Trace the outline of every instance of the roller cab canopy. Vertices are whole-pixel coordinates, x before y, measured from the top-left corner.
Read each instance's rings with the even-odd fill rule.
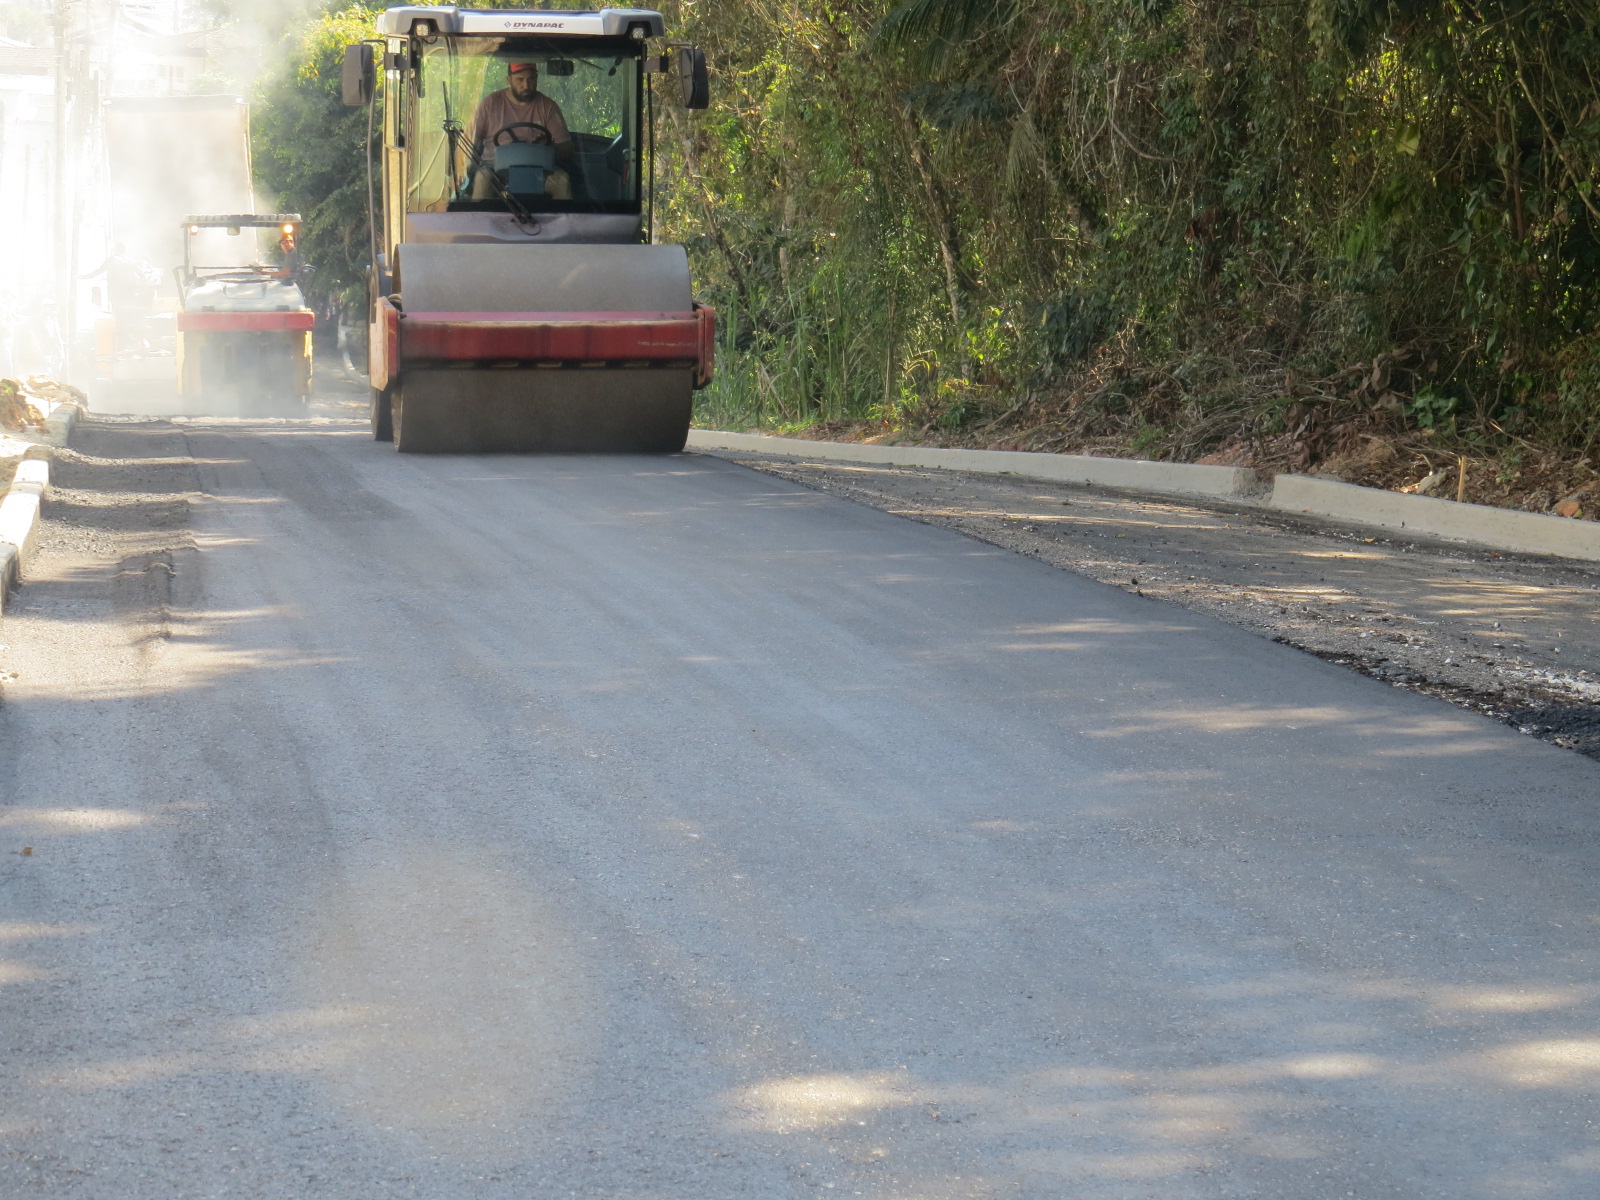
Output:
[[[183,314],[260,312],[301,314],[295,319],[309,329],[313,322],[297,279],[277,248],[281,236],[297,234],[303,220],[298,212],[273,214],[211,214],[186,216],[183,221],[184,245],[183,262],[177,273]]]
[[[620,38],[665,36],[662,14],[652,10],[627,8],[608,8],[596,11],[486,11],[463,9],[453,6],[407,6],[388,9],[377,18],[378,33],[390,36],[407,36],[432,33],[451,35],[514,36],[528,34]]]

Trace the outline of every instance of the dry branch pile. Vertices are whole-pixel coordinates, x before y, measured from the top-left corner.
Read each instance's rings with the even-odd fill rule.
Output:
[[[81,390],[41,375],[31,375],[24,381],[0,378],[0,428],[17,433],[43,431],[49,411],[54,404],[69,403],[87,407],[87,398]]]

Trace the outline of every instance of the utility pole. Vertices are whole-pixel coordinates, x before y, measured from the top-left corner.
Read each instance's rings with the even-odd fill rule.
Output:
[[[80,246],[81,229],[87,197],[82,174],[97,125],[102,61],[96,33],[108,26],[100,9],[116,9],[117,0],[55,0],[53,7],[53,30],[55,41],[54,134],[52,248],[55,271],[54,292],[58,322],[64,345],[65,375],[70,381],[78,351]]]
[[[70,210],[66,195],[68,144],[68,40],[70,0],[57,0],[52,10],[54,51],[53,112],[54,135],[51,196],[52,226],[52,259],[55,270],[54,292],[58,314],[65,311],[73,284],[68,275],[69,268],[67,246],[69,234]]]

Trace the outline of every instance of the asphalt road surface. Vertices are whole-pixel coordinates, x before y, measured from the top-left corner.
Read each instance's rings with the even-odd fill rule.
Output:
[[[721,452],[720,456],[832,494],[962,533],[1116,586],[1219,618],[1392,684],[1449,700],[1507,723],[1524,734],[1600,759],[1600,565],[1500,551],[1238,504],[1048,482],[1026,478]]]
[[[244,1198],[755,1200],[789,1197],[1366,1200],[1591,1197],[1600,1192],[1599,764],[1437,700],[1393,688],[1207,617],[715,458],[406,458],[337,423],[89,424],[62,478],[40,567],[0,629],[0,1196],[109,1200]]]

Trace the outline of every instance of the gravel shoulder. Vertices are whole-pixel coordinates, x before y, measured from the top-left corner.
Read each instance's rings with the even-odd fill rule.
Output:
[[[193,426],[312,430],[366,416],[367,388],[336,367],[318,366],[315,395],[304,418],[178,416],[88,412],[74,430],[70,446],[49,448],[51,483],[26,581],[29,598],[89,610],[100,608],[133,627],[133,644],[149,648],[165,636],[166,615],[176,581],[188,579],[181,561],[195,550],[190,523],[201,486],[187,431]],[[82,635],[82,629],[45,624],[28,635],[61,640]],[[8,480],[15,461],[0,458],[0,483]],[[0,655],[0,701],[8,672]]]
[[[1534,737],[1600,760],[1600,571],[1558,560],[1497,553],[1445,542],[1289,517],[1225,503],[1191,502],[1008,477],[722,453],[718,456],[773,475],[927,524],[942,526],[1117,587],[1208,614],[1404,689],[1429,694],[1503,721]]]

